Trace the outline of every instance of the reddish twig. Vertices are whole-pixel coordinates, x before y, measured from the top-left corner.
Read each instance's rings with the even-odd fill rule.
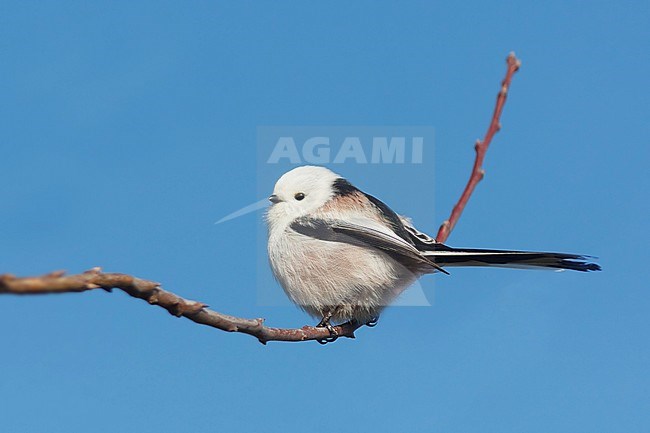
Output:
[[[162,289],[158,283],[119,273],[102,273],[100,268],[94,268],[81,274],[67,276],[60,271],[37,277],[19,278],[8,274],[0,275],[0,294],[32,295],[37,294],[81,292],[97,289],[103,289],[110,292],[114,288],[119,289],[136,298],[142,299],[153,305],[157,305],[165,309],[171,314],[178,317],[185,317],[194,322],[230,332],[238,332],[252,335],[264,344],[269,341],[295,341],[322,340],[331,336],[327,328],[307,326],[297,329],[282,329],[263,326],[264,319],[245,319],[227,315],[208,309],[206,304],[185,299]],[[354,338],[354,332],[361,324],[348,322],[334,327],[340,337]]]
[[[483,140],[478,140],[475,144],[476,157],[469,180],[460,198],[454,207],[448,220],[445,220],[441,225],[436,236],[436,241],[444,243],[455,226],[472,194],[475,188],[483,178],[485,173],[482,167],[486,152],[494,135],[500,130],[500,119],[512,78],[520,67],[521,63],[516,57],[513,52],[507,58],[507,69],[505,77],[502,82],[500,90],[498,94],[494,111],[490,124]]]
[[[188,300],[162,289],[158,283],[119,273],[103,273],[99,267],[80,274],[66,276],[61,270],[43,276],[19,278],[9,274],[0,275],[0,294],[34,295],[38,294],[82,292],[97,289],[103,289],[110,292],[113,288],[120,289],[133,297],[145,300],[150,304],[160,306],[174,316],[186,318],[196,323],[216,328],[224,331],[244,333],[255,337],[264,344],[269,341],[298,341],[323,340],[330,337],[330,333],[326,328],[309,326],[293,329],[270,328],[263,325],[264,319],[248,319],[231,316],[208,309],[206,305],[200,302]],[[482,165],[485,154],[493,136],[500,128],[499,121],[512,77],[519,67],[521,62],[511,53],[507,59],[508,69],[497,98],[497,102],[490,126],[483,140],[476,143],[476,157],[469,182],[458,202],[454,207],[449,219],[440,226],[436,239],[444,243],[456,224],[475,187],[481,180],[484,174]],[[355,322],[348,322],[334,327],[339,337],[354,338],[354,332],[363,325]]]

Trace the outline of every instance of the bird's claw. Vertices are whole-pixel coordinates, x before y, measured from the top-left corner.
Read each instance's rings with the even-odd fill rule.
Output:
[[[374,327],[377,325],[379,318],[380,317],[374,317],[369,321],[364,324],[369,327]]]
[[[326,315],[316,327],[325,327],[328,331],[330,336],[322,339],[317,339],[318,343],[322,344],[322,345],[336,341],[338,339],[339,335],[335,328],[330,323],[331,314]]]
[[[328,323],[325,327],[326,327],[330,334],[330,336],[322,339],[317,340],[321,345],[325,345],[325,344],[333,342],[337,340],[339,336],[337,331],[336,330],[332,325]]]

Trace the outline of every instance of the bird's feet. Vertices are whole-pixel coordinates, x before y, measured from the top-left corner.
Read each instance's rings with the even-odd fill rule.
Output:
[[[330,336],[323,339],[317,340],[320,344],[325,344],[333,342],[337,340],[339,336],[335,328],[331,325],[330,321],[333,315],[333,311],[328,311],[324,316],[322,320],[315,327],[325,327],[329,332]]]
[[[315,327],[322,327],[326,328],[329,332],[329,337],[317,340],[321,344],[325,344],[330,343],[335,341],[340,337],[334,326],[330,322],[335,312],[331,310],[325,313],[322,319]],[[378,324],[379,316],[370,319],[370,320],[364,324],[369,327],[374,327]]]

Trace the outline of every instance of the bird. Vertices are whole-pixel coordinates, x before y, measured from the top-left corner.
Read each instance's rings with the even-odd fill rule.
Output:
[[[328,328],[331,342],[337,338],[333,324],[350,322],[375,326],[381,312],[422,275],[438,272],[448,274],[447,268],[469,266],[564,269],[586,272],[601,270],[600,266],[589,261],[589,256],[564,253],[453,248],[439,242],[416,228],[409,218],[399,215],[379,199],[360,190],[344,178],[325,167],[308,165],[297,167],[283,174],[277,181],[269,198],[270,204],[265,216],[268,229],[267,250],[272,273],[291,301],[307,313],[321,321],[315,326]]]

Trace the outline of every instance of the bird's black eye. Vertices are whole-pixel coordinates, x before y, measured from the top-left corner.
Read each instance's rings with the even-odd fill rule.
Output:
[[[295,194],[294,198],[299,201],[303,200],[305,198],[305,194],[301,192]]]

